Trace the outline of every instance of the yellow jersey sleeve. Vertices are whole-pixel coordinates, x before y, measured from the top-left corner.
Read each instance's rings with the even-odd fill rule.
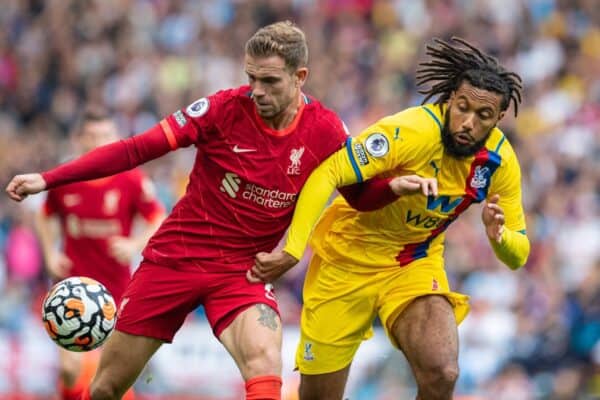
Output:
[[[312,229],[335,189],[344,186],[367,180],[375,176],[398,167],[426,153],[431,135],[439,135],[439,130],[423,107],[415,107],[382,119],[366,129],[359,136],[348,138],[345,147],[332,155],[314,170],[301,191],[288,233],[284,251],[298,259],[302,256]]]
[[[508,149],[507,154],[502,154],[502,164],[496,173],[487,196],[496,194],[500,195],[499,204],[505,212],[505,226],[509,229],[515,231],[525,231],[526,227],[525,221],[525,217],[522,205],[521,174],[519,163],[515,154],[507,142]]]
[[[497,172],[489,191],[489,196],[496,194],[500,196],[498,204],[504,211],[505,221],[505,229],[500,243],[493,241],[490,242],[497,257],[504,263],[512,269],[516,269],[524,265],[528,257],[530,248],[529,240],[526,235],[526,227],[524,211],[522,206],[521,173],[518,159],[509,144],[506,144],[507,148],[503,155],[503,163]]]
[[[313,171],[304,185],[297,202],[292,221],[288,231],[286,243],[284,251],[299,260],[301,259],[312,229],[321,213],[325,207],[329,198],[337,186],[341,186],[339,182],[355,180],[354,172],[349,163],[348,157],[346,153],[347,145],[346,148],[339,150],[324,161]]]

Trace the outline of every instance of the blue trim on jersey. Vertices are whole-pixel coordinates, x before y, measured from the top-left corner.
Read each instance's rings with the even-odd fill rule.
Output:
[[[489,169],[488,173],[486,177],[486,182],[484,187],[476,189],[476,194],[475,201],[480,202],[487,198],[489,188],[491,184],[491,179],[493,175],[496,170],[500,165],[501,161],[501,157],[498,153],[487,150],[487,160],[480,167],[486,167]]]
[[[494,151],[497,153],[502,145],[506,139],[506,136],[503,135],[502,139],[501,139],[496,148]]]
[[[357,183],[363,182],[363,179],[362,174],[354,157],[351,144],[352,144],[352,138],[348,137],[346,141],[346,146],[348,154],[349,159],[354,171],[357,178]]]
[[[522,234],[525,235],[526,235],[526,230],[524,229],[522,230],[517,231],[517,232]]]
[[[306,95],[303,92],[302,94],[304,101],[305,104],[310,104],[311,102],[310,98]]]
[[[426,111],[427,111],[430,116],[434,119],[438,126],[441,132],[442,128],[442,125],[437,116],[429,109],[425,107],[421,107]]]
[[[418,259],[425,258],[427,255],[427,250],[428,250],[431,243],[436,236],[433,236],[429,238],[415,249],[413,253],[412,252],[413,261]]]

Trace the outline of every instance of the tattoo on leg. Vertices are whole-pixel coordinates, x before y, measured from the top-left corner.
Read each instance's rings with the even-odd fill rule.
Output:
[[[260,317],[258,319],[259,322],[266,327],[272,330],[276,330],[278,326],[277,323],[277,313],[271,308],[264,304],[257,304],[256,306],[260,313]]]

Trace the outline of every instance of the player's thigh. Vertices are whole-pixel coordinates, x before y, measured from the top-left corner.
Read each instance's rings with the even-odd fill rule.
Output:
[[[136,336],[151,337],[164,342],[171,342],[174,336],[183,324],[188,314],[201,304],[206,287],[205,273],[195,265],[182,265],[175,267],[160,265],[144,259],[132,277],[125,292],[119,308],[116,329],[121,332]]]
[[[381,283],[376,278],[376,274],[356,274],[351,272],[352,266],[333,265],[314,254],[308,269],[303,294],[304,301],[301,319],[301,335],[296,354],[296,365],[303,375],[318,375],[339,371],[349,366],[361,342],[372,336],[372,323],[376,315],[376,294]]]
[[[344,391],[350,368],[350,365],[341,370],[330,373],[314,375],[308,375],[302,374],[299,389],[299,400],[339,400],[343,398]]]
[[[443,304],[444,308],[448,307],[454,319],[453,325],[455,326],[463,320],[469,311],[468,296],[451,291],[447,277],[441,262],[432,262],[426,258],[415,262],[404,269],[384,271],[379,274],[380,279],[385,282],[379,293],[377,302],[379,315],[388,336],[394,346],[399,347],[392,329],[392,325],[407,317],[405,311],[409,306],[415,307],[414,301],[428,295],[439,296],[446,300]]]
[[[215,336],[219,339],[233,357],[240,371],[245,379],[263,375],[279,375],[281,371],[281,344],[282,330],[276,297],[272,284],[256,283],[250,283],[246,278],[246,270],[228,274],[218,273],[206,275],[213,283],[208,284],[210,289],[204,299],[204,307],[207,318]]]
[[[457,324],[452,305],[447,298],[441,295],[433,295],[429,294],[415,299],[408,304],[400,315],[394,321],[391,328],[391,334],[394,340],[405,355],[415,374],[416,379],[420,382],[420,377],[432,373],[458,373],[457,361],[458,357],[458,337]]]
[[[151,357],[159,348],[163,342],[158,339],[148,337],[132,335],[118,331],[114,331],[102,349],[98,370],[94,379],[92,386],[102,388],[108,388],[122,394],[133,384]]]
[[[245,380],[256,376],[281,374],[281,357],[282,325],[278,314],[272,306],[262,303],[249,306],[239,313],[227,327],[221,332],[219,339],[234,359]]]

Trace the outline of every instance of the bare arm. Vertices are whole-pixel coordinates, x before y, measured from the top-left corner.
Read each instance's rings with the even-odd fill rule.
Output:
[[[53,279],[62,279],[68,276],[73,262],[60,250],[57,247],[60,237],[60,228],[56,217],[46,215],[42,210],[36,216],[36,228],[42,249],[48,274]]]
[[[164,213],[158,214],[149,221],[143,221],[143,226],[140,232],[133,236],[129,237],[117,236],[110,238],[109,243],[109,253],[122,264],[129,264],[134,256],[143,249],[151,237],[159,227],[165,217]]]

